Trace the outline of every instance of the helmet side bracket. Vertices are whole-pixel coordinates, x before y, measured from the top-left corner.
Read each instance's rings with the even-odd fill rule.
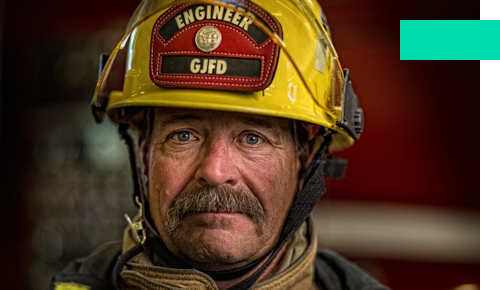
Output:
[[[345,80],[343,91],[343,97],[342,116],[341,121],[336,123],[338,126],[346,130],[349,135],[356,140],[358,140],[363,130],[364,124],[364,117],[362,108],[360,106],[358,98],[353,89],[351,80],[350,71],[347,69],[343,69]]]

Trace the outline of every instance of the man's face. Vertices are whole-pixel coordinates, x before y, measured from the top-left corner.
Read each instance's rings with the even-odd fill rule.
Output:
[[[170,108],[156,108],[150,144],[147,149],[142,142],[142,159],[148,179],[150,212],[154,223],[169,250],[192,265],[203,270],[227,270],[245,265],[263,256],[277,241],[283,224],[298,189],[298,176],[301,166],[299,159],[296,155],[289,120],[249,114],[202,110]]]

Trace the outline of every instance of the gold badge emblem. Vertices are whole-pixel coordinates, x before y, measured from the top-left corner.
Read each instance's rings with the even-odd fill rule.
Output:
[[[212,26],[205,26],[200,29],[197,33],[195,37],[195,42],[197,47],[202,51],[207,52],[211,52],[218,48],[222,41],[222,35],[220,31],[216,27]]]

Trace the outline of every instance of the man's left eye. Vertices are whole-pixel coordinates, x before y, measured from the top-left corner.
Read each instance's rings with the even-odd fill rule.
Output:
[[[251,145],[255,145],[259,143],[260,139],[260,137],[254,134],[248,134],[246,137],[246,142]]]
[[[186,131],[182,131],[182,132],[177,133],[177,139],[180,141],[189,141],[191,137],[191,133]]]

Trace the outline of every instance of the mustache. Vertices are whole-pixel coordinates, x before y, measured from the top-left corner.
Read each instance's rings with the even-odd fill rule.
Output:
[[[243,190],[239,190],[226,186],[204,186],[195,188],[180,193],[174,200],[171,207],[167,210],[167,220],[165,223],[166,230],[171,235],[175,234],[181,227],[182,221],[186,214],[191,213],[214,212],[242,213],[248,216],[257,226],[257,234],[262,235],[267,225],[267,218],[264,213],[264,210],[258,199],[252,194],[246,194]]]

